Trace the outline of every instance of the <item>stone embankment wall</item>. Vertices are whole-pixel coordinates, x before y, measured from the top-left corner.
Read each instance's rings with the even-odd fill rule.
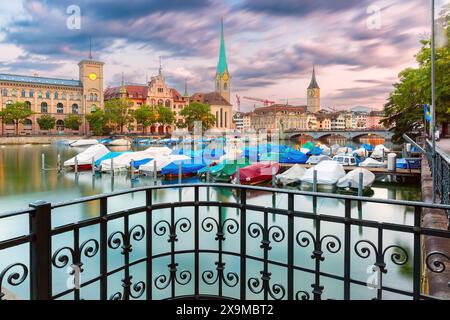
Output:
[[[430,295],[446,299],[450,299],[450,262],[441,256],[434,255],[434,258],[430,260],[432,264],[436,260],[445,264],[445,270],[440,273],[436,273],[428,271],[425,275],[426,279],[426,286]],[[447,230],[449,226],[448,216],[446,212],[442,210],[430,209],[423,210],[422,225],[425,228],[442,229]],[[424,236],[423,240],[424,256],[424,267],[425,269],[426,257],[433,252],[440,252],[449,255],[450,253],[450,239],[438,237]],[[423,157],[422,164],[422,175],[421,179],[422,193],[422,201],[427,202],[432,202],[432,192],[433,194],[431,171],[426,157]],[[440,202],[438,194],[436,202]]]

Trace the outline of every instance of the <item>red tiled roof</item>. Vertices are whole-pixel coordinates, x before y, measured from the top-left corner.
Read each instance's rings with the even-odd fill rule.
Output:
[[[194,101],[205,104],[212,105],[232,106],[229,102],[218,93],[216,92],[210,92],[208,93],[196,93],[190,97],[191,101]]]

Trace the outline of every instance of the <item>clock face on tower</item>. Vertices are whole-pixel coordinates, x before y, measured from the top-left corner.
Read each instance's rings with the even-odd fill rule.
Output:
[[[97,75],[94,73],[90,73],[88,77],[89,77],[89,79],[93,81],[97,79]]]

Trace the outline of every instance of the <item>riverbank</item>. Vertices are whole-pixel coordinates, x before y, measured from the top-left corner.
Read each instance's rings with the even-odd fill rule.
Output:
[[[42,136],[18,136],[0,137],[0,145],[19,145],[34,144],[38,145],[47,144],[51,144],[51,143],[63,140],[76,140],[89,138],[90,139],[102,139],[111,137],[109,136],[88,136],[90,137],[85,136],[67,135],[56,136],[52,135],[44,135]],[[137,138],[141,137],[139,136],[113,135],[116,137],[123,137],[131,139]],[[166,137],[164,136],[145,136],[145,138],[153,139],[157,138]]]

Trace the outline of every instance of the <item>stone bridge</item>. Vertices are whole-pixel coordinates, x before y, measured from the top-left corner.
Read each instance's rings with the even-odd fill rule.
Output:
[[[314,131],[293,131],[287,130],[284,134],[285,139],[292,139],[297,138],[301,136],[309,136],[316,140],[319,139],[330,136],[340,136],[345,138],[348,140],[353,140],[362,136],[377,136],[385,139],[386,140],[391,140],[394,134],[393,132],[386,130],[336,130]]]

